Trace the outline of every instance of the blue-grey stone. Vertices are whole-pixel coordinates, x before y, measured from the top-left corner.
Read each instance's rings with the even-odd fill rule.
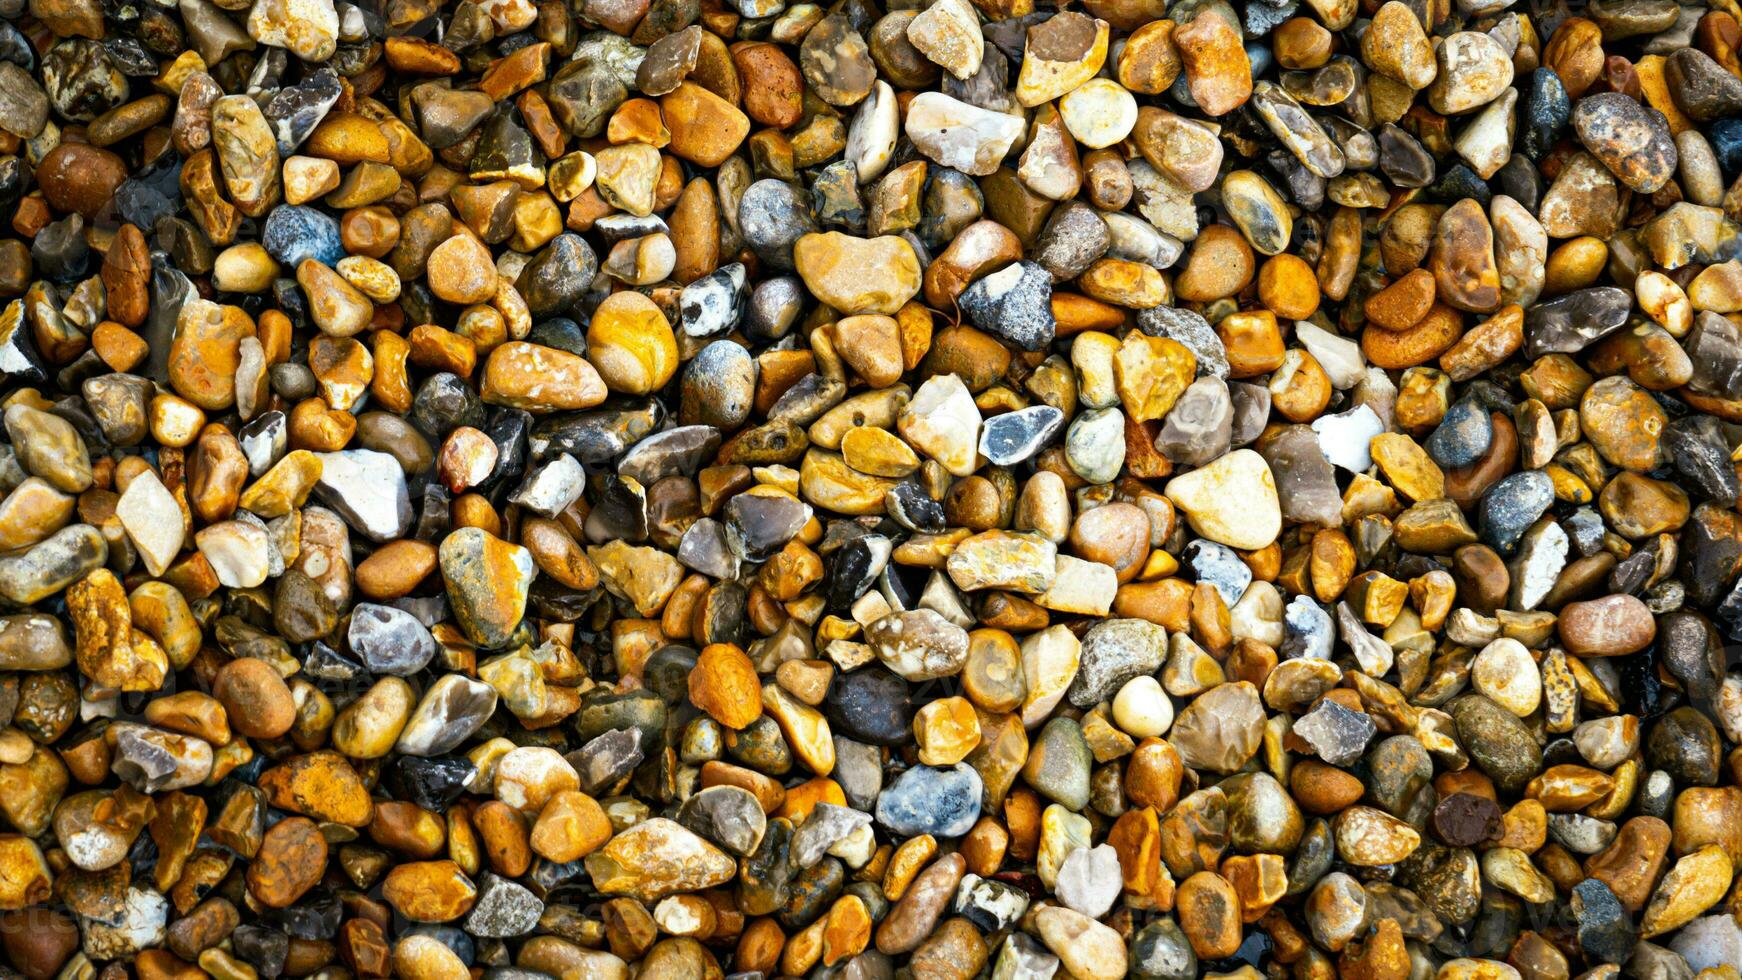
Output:
[[[738,212],[739,229],[745,241],[759,257],[773,269],[789,271],[795,268],[791,250],[795,242],[804,235],[818,231],[807,194],[787,182],[767,177],[752,184],[741,196]]]
[[[983,785],[979,773],[965,762],[942,768],[920,765],[908,769],[880,794],[876,808],[876,821],[889,832],[901,839],[929,833],[935,837],[959,837],[970,831],[980,814]]]
[[[348,645],[362,660],[371,673],[404,676],[420,671],[438,653],[438,645],[428,629],[414,615],[394,607],[370,603],[360,603],[353,610],[347,637]]]
[[[1580,946],[1590,961],[1619,964],[1628,958],[1638,940],[1638,933],[1628,913],[1607,884],[1597,878],[1587,878],[1574,887],[1570,905],[1577,922],[1577,936]]]
[[[994,465],[1005,466],[1017,464],[1032,457],[1048,444],[1064,425],[1063,411],[1048,405],[1037,405],[994,416],[983,423],[978,450]]]
[[[1570,121],[1572,110],[1571,101],[1557,73],[1551,68],[1543,67],[1535,70],[1521,88],[1518,106],[1519,120],[1517,138],[1519,152],[1532,159],[1538,159],[1551,147]]]
[[[1190,568],[1197,581],[1211,584],[1230,608],[1238,602],[1252,582],[1253,577],[1251,569],[1234,550],[1224,545],[1200,537],[1188,543],[1180,555],[1181,563]]]
[[[1051,311],[1052,276],[1046,269],[1034,262],[1020,261],[973,282],[959,297],[958,305],[974,326],[1027,351],[1042,351],[1052,343],[1056,330],[1056,322]]]
[[[324,213],[309,207],[294,205],[280,205],[272,210],[265,221],[261,236],[262,245],[275,260],[292,271],[302,260],[310,258],[331,267],[346,256],[337,221]]]
[[[1285,606],[1284,617],[1285,636],[1280,652],[1286,658],[1296,657],[1330,659],[1335,636],[1334,623],[1329,613],[1313,599],[1305,595],[1297,595]]]
[[[1447,411],[1440,424],[1426,439],[1424,448],[1440,467],[1451,468],[1467,466],[1477,461],[1490,447],[1493,433],[1491,417],[1487,409],[1470,398],[1464,398],[1452,405]]]
[[[1552,478],[1538,469],[1511,474],[1497,482],[1482,499],[1479,511],[1479,532],[1483,540],[1503,555],[1510,555],[1527,529],[1549,509],[1555,499]]]

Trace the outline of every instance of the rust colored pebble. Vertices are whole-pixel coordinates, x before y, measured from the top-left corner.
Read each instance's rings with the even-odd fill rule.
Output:
[[[213,694],[224,706],[232,727],[236,732],[251,738],[276,738],[289,731],[297,716],[296,704],[284,680],[272,666],[261,660],[250,658],[239,658],[222,667],[213,681]]]
[[[254,858],[248,865],[247,882],[249,892],[264,905],[273,908],[288,908],[319,882],[324,874],[327,857],[327,844],[314,821],[301,817],[287,817],[268,829]]]

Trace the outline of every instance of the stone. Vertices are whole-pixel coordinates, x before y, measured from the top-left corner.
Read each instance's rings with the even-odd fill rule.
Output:
[[[457,621],[473,641],[486,648],[502,646],[517,627],[524,612],[535,569],[530,553],[524,548],[502,541],[480,528],[461,528],[448,535],[439,546],[440,568]]]
[[[1281,515],[1276,486],[1269,467],[1258,453],[1242,449],[1229,453],[1206,466],[1170,480],[1164,492],[1185,514],[1195,531],[1212,540],[1239,549],[1259,549],[1275,539],[1281,525]]]
[[[976,326],[1025,350],[1037,351],[1046,349],[1053,341],[1056,325],[1051,308],[1052,276],[1038,264],[1024,261],[1014,263],[971,284],[957,299],[960,308]]]
[[[919,290],[921,269],[912,248],[906,241],[893,236],[865,239],[836,232],[802,234],[792,245],[793,262],[807,289],[821,301],[847,314],[876,313],[893,316]],[[867,269],[877,270],[876,275],[864,275]]]
[[[938,768],[920,765],[908,769],[879,795],[875,813],[877,822],[891,833],[906,837],[928,834],[938,837],[960,837],[970,830],[979,816],[982,781],[978,772],[964,762],[950,767]]]
[[[940,92],[923,92],[913,99],[906,117],[903,130],[921,154],[938,164],[975,176],[984,176],[993,173],[1014,144],[1023,134],[1022,121],[1015,116],[985,109],[960,101]]]

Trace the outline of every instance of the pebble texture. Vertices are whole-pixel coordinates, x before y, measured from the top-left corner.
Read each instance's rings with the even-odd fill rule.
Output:
[[[673,980],[1200,980],[1740,980],[1742,682],[1729,657],[1742,627],[1742,27],[1734,3],[1273,0],[866,0],[824,5],[776,0],[0,0],[0,925],[0,976],[45,979]]]

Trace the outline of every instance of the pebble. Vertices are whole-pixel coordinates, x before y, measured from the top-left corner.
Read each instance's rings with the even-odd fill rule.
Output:
[[[1114,980],[1125,975],[1127,968],[1127,952],[1124,941],[1113,930],[1078,911],[1061,907],[1045,907],[1036,912],[1036,924],[1042,940],[1071,974],[1089,980]]]
[[[1263,457],[1251,450],[1240,449],[1229,453],[1206,466],[1170,480],[1165,487],[1165,494],[1184,514],[1196,532],[1211,540],[1237,549],[1250,550],[1264,547],[1275,540],[1281,525],[1281,514],[1275,481]]]
[[[904,123],[904,132],[917,150],[934,163],[972,175],[983,176],[992,173],[1022,133],[1021,121],[1006,113],[987,110],[958,100],[940,92],[925,92],[914,99]]]
[[[935,837],[961,837],[971,830],[980,813],[983,782],[978,772],[964,762],[947,767],[915,766],[902,773],[879,794],[875,814],[877,823],[892,833],[907,837],[929,834]]]
[[[0,17],[0,191],[14,207],[0,255],[0,372],[8,381],[0,464],[0,805],[5,957],[20,975],[460,976],[1247,977],[1691,977],[1742,965],[1728,900],[1738,846],[1727,746],[1742,733],[1742,687],[1725,673],[1724,644],[1742,632],[1742,536],[1730,433],[1742,387],[1742,252],[1725,189],[1742,156],[1742,33],[1725,7],[1603,0],[1577,11],[1314,2],[883,5],[467,2],[189,1],[132,8],[77,0],[15,0]]]

